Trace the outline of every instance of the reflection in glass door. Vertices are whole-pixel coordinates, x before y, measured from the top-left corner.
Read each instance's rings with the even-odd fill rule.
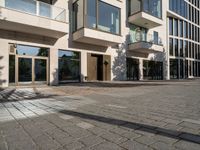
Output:
[[[35,75],[35,80],[36,82],[41,81],[47,81],[47,60],[43,59],[35,59],[34,69]]]
[[[19,58],[18,61],[18,81],[21,82],[32,82],[32,59],[30,58]]]

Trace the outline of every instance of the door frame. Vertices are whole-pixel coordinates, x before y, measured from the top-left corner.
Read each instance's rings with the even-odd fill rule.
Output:
[[[35,85],[35,83],[43,83],[47,82],[45,83],[48,84],[49,78],[49,73],[48,75],[49,69],[49,61],[48,57],[34,56],[18,55],[14,55],[16,56],[15,63],[15,81],[16,85],[25,85],[30,84]],[[19,82],[19,58],[24,58],[31,59],[32,61],[32,81],[30,82]],[[43,82],[44,81],[35,81],[35,59],[39,59],[46,60],[46,81]]]

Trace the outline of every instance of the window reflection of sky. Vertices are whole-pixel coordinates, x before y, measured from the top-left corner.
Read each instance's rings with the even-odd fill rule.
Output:
[[[79,52],[68,51],[60,50],[59,51],[59,57],[65,57],[63,56],[67,57],[79,59]]]
[[[37,56],[42,55],[42,53],[45,54],[43,53],[49,49],[46,48],[35,47],[22,45],[17,45],[17,53],[18,55],[22,55]]]

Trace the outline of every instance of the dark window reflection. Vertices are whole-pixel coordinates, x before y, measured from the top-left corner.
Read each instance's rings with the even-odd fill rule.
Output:
[[[71,81],[80,81],[80,53],[76,52],[68,51],[64,51],[60,50],[59,53],[59,80],[60,82]]]
[[[47,81],[47,60],[43,59],[35,59],[35,81]]]
[[[163,64],[162,62],[152,61],[144,61],[143,63],[143,67],[144,79],[151,80],[162,80],[163,78]]]
[[[10,55],[9,58],[9,83],[14,83],[15,81],[15,55]]]
[[[178,60],[176,59],[170,59],[170,78],[173,79],[178,79],[179,78],[178,73],[179,75],[178,70]]]
[[[18,64],[19,68],[18,67],[19,71],[18,69],[19,72],[19,82],[31,82],[32,80],[32,59],[30,58],[20,58],[18,59],[19,63],[19,66]]]

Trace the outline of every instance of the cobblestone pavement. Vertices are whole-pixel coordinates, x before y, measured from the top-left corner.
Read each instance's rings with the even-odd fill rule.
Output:
[[[173,150],[200,150],[200,80],[193,81],[159,82],[136,82],[98,83],[78,84],[54,87],[18,88],[14,88],[0,89],[0,150],[79,150]]]

